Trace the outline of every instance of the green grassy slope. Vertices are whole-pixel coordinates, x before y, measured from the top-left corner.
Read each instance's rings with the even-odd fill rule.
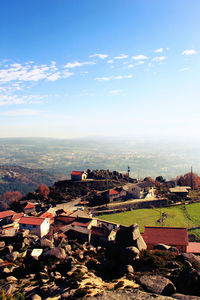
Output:
[[[144,230],[144,226],[164,226],[185,227],[190,228],[200,226],[200,203],[196,203],[194,204],[186,205],[188,214],[189,214],[189,218],[184,209],[184,205],[180,206],[163,208],[159,209],[160,208],[154,209],[139,209],[131,211],[120,213],[109,215],[102,215],[98,218],[105,220],[114,222],[129,226],[135,223],[139,224],[140,231],[143,232]],[[165,221],[161,224],[156,221],[160,218],[160,213],[164,212],[168,215]]]

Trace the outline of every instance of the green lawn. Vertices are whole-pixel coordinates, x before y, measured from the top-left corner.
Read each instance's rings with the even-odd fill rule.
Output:
[[[191,204],[186,206],[189,215],[191,219],[191,221],[187,216],[184,209],[184,206],[180,206],[163,208],[159,209],[160,208],[148,209],[137,209],[130,211],[126,212],[107,215],[102,215],[98,217],[101,219],[129,226],[135,223],[139,224],[140,231],[143,232],[144,230],[144,226],[164,226],[185,227],[190,228],[200,226],[200,203]],[[160,210],[162,214],[164,211],[167,215],[167,219],[166,217],[165,221],[161,224],[156,221],[160,218]]]

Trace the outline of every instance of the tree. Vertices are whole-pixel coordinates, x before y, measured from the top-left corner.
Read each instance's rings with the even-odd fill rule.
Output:
[[[6,210],[6,209],[10,208],[10,206],[16,203],[23,197],[21,193],[22,192],[16,191],[7,191],[9,192],[5,192],[2,196],[2,200],[0,201],[0,205],[2,209]]]
[[[182,176],[177,177],[176,180],[176,184],[182,186],[191,186],[191,184],[193,185],[193,189],[200,189],[200,176],[199,176],[195,173],[193,173],[189,172]]]
[[[162,177],[164,176],[157,176],[155,179],[156,181],[160,183],[164,183],[166,180]]]
[[[49,187],[44,184],[42,184],[38,186],[37,191],[37,192],[41,194],[46,198],[49,194],[50,192]]]

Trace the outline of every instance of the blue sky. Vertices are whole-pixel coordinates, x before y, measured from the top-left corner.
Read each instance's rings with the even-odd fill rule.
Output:
[[[2,0],[0,6],[0,137],[55,137],[60,138],[94,136],[181,137],[190,136],[199,137],[200,85],[199,75],[200,65],[200,0],[168,0],[164,1],[158,0],[58,0],[16,0],[8,1]]]

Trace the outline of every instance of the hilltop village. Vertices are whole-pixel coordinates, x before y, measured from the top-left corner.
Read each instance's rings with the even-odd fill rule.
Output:
[[[134,223],[130,226],[126,226],[101,219],[101,214],[118,212],[141,208],[164,207],[192,200],[187,196],[194,185],[179,185],[174,181],[166,181],[160,176],[153,180],[148,177],[142,180],[133,179],[128,174],[122,174],[116,171],[102,170],[88,170],[86,171],[71,171],[71,179],[56,182],[51,188],[41,184],[34,193],[30,193],[23,197],[11,192],[4,196],[4,206],[0,213],[0,264],[1,288],[5,297],[13,296],[17,299],[50,299],[55,296],[59,299],[75,299],[107,294],[110,290],[118,291],[127,287],[134,293],[136,298],[145,297],[145,293],[153,293],[155,297],[162,297],[157,295],[163,295],[164,299],[178,298],[178,294],[194,295],[196,300],[200,294],[200,260],[198,255],[200,251],[200,243],[189,241],[187,228],[181,227],[163,227],[162,223],[167,216],[163,213],[158,220],[158,226],[145,226],[144,233],[140,232],[138,225]]]

